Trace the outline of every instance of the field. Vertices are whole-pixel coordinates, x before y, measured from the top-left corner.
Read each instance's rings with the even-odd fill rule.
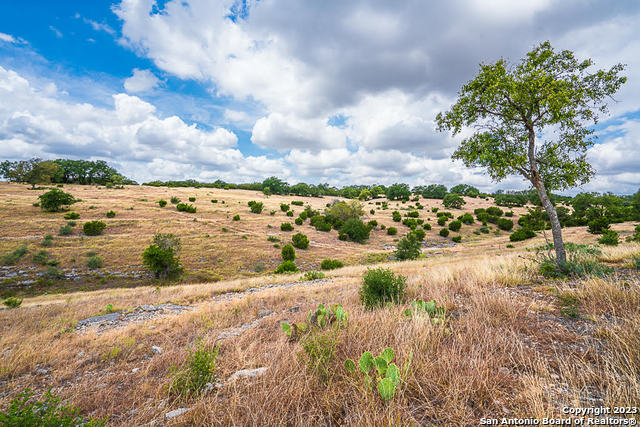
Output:
[[[395,244],[410,229],[390,219],[393,209],[405,213],[414,202],[390,202],[386,211],[374,200],[365,202],[366,219],[379,222],[365,245],[337,240],[337,231],[319,232],[306,223],[291,232],[280,231],[280,223],[292,221],[304,207],[292,206],[296,216],[288,218],[279,206],[297,199],[321,211],[334,198],[268,197],[253,191],[132,186],[120,189],[65,185],[64,189],[83,201],[71,206],[80,216],[71,236],[58,236],[58,229],[67,223],[63,213],[45,213],[33,205],[41,192],[22,185],[1,183],[0,188],[0,256],[24,244],[29,252],[16,265],[2,268],[1,295],[25,298],[19,309],[0,309],[0,410],[27,387],[39,397],[49,389],[88,416],[105,418],[108,425],[417,425],[455,426],[478,425],[482,417],[568,418],[562,407],[637,407],[640,400],[640,278],[633,259],[640,255],[639,243],[622,243],[616,247],[602,247],[596,259],[612,271],[608,276],[549,280],[539,275],[532,249],[545,243],[544,235],[510,245],[507,231],[477,233],[481,224],[463,225],[460,245],[440,236],[433,207],[459,214],[494,205],[491,200],[467,198],[462,210],[445,209],[439,200],[421,199],[420,217],[434,226],[426,236],[421,259],[403,262],[390,260]],[[348,373],[343,364],[348,357],[357,361],[365,350],[377,355],[390,346],[403,373],[396,395],[386,402],[363,382],[362,375]],[[182,366],[189,351],[199,346],[218,347],[216,382],[196,397],[172,394],[173,366]],[[156,233],[173,233],[182,239],[180,258],[186,274],[178,284],[154,279],[142,264],[141,254]],[[407,278],[406,302],[369,311],[361,305],[358,292],[368,268],[386,267]],[[273,275],[281,259],[279,247],[300,230],[312,241],[308,250],[297,250],[300,271],[318,270],[324,258],[342,259],[346,267],[326,272],[325,279],[304,282],[299,275]],[[299,341],[289,341],[281,329],[281,322],[301,322],[320,304],[340,303],[350,316],[343,327],[333,325]],[[31,261],[45,234],[53,234],[53,245],[45,248],[66,278],[50,279],[37,275],[47,269]],[[447,310],[442,322],[403,313],[415,299],[435,300]],[[577,226],[563,231],[567,242],[595,244],[598,237]],[[172,203],[161,209],[156,201],[173,197],[186,201],[195,196],[196,214],[178,212]],[[98,218],[108,223],[103,236],[82,236],[82,222]],[[114,320],[97,326],[82,326],[83,319],[115,312]],[[103,268],[90,269],[85,262],[90,251],[104,258]],[[308,348],[313,346],[327,357],[321,367],[310,362]],[[632,222],[612,225],[623,239],[636,227]],[[251,214],[247,203],[252,200],[264,202],[262,214]],[[379,224],[398,227],[398,236],[388,236]],[[515,223],[527,208],[513,208]],[[104,216],[110,209],[117,213],[112,219]],[[640,420],[638,413],[623,416]]]

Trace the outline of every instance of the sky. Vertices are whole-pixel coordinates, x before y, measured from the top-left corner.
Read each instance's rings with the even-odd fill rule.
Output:
[[[451,0],[446,2],[417,0],[322,0],[191,0],[53,1],[0,2],[0,159],[59,158],[106,160],[125,175],[138,181],[196,179],[201,181],[256,182],[273,175],[288,181],[339,185],[405,182],[414,185],[467,183],[484,190],[529,188],[517,175],[496,184],[480,169],[469,169],[450,158],[461,139],[435,130],[434,117],[454,104],[458,89],[477,74],[479,64],[505,59],[516,62],[541,41],[549,40],[556,49],[570,49],[580,58],[592,57],[596,68],[607,68],[619,62],[626,64],[627,82],[610,102],[610,112],[595,128],[598,140],[587,154],[597,173],[591,182],[572,191],[608,191],[631,194],[640,188],[640,5],[636,0]]]

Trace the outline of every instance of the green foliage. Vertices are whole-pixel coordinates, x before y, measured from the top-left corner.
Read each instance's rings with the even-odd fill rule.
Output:
[[[406,363],[402,374],[396,364],[392,362],[395,356],[395,352],[391,348],[387,348],[382,351],[380,355],[375,357],[368,351],[363,353],[358,362],[358,370],[363,376],[364,384],[370,391],[375,383],[379,395],[385,402],[391,400],[396,394],[401,381],[402,377],[406,377],[410,366],[410,360]],[[357,375],[356,364],[352,359],[347,359],[344,363],[345,370],[350,374]],[[370,375],[373,369],[373,379]]]
[[[461,221],[461,222],[467,225],[470,225],[474,223],[474,219],[472,215],[468,213],[466,213],[457,218]]]
[[[68,223],[67,225],[61,226],[58,234],[61,236],[67,236],[72,234],[72,228]]]
[[[321,269],[324,270],[331,270],[339,268],[341,268],[345,265],[341,261],[332,259],[324,259],[321,263]]]
[[[602,253],[600,249],[596,247],[582,244],[575,244],[568,242],[564,245],[567,252],[567,262],[560,267],[557,264],[555,258],[549,253],[553,248],[552,244],[547,245],[536,248],[536,255],[535,262],[537,263],[539,273],[548,278],[580,277],[581,278],[593,276],[598,277],[604,277],[609,275],[613,270],[609,267],[599,262],[598,257]]]
[[[462,236],[458,236],[460,235],[452,237],[452,241],[456,243],[461,243],[462,239]]]
[[[426,236],[426,232],[422,229],[419,229],[419,228],[410,232],[409,235],[411,235],[415,236],[417,240],[422,241],[423,241]]]
[[[445,321],[446,307],[437,305],[436,300],[426,301],[419,299],[412,302],[411,307],[404,310],[403,314],[407,317],[416,318],[427,318],[434,324],[438,324],[443,325]]]
[[[319,271],[307,271],[301,278],[302,280],[309,281],[317,280],[325,278],[325,274],[323,272]]]
[[[494,201],[498,206],[511,207],[522,207],[527,203],[527,199],[525,195],[521,194],[499,194],[494,197]]]
[[[392,200],[408,200],[411,196],[411,192],[407,184],[397,183],[392,185],[387,188],[386,195],[387,199]]]
[[[392,270],[380,268],[375,269],[370,269],[364,274],[362,287],[359,291],[359,296],[362,303],[369,309],[379,307],[388,303],[393,303],[398,304],[404,300],[406,284],[406,277],[400,275],[396,276]]]
[[[70,194],[63,191],[58,188],[54,188],[39,196],[40,204],[40,208],[48,212],[56,212],[60,210],[65,206],[68,206],[78,201]]]
[[[294,261],[296,257],[295,249],[294,248],[291,244],[286,244],[288,245],[283,246],[281,250],[281,255],[283,260],[286,261]]]
[[[432,229],[432,228],[431,224],[427,223],[424,223],[423,225],[423,229],[428,231]],[[426,234],[425,235],[426,237]]]
[[[71,220],[72,220],[80,218],[80,214],[76,212],[69,212],[64,215],[64,219]]]
[[[439,216],[437,220],[437,224],[440,226],[444,226],[446,223],[448,219],[446,216]]]
[[[355,242],[363,244],[369,238],[370,234],[370,229],[364,222],[359,219],[351,218],[345,222],[343,226],[339,229],[340,234],[344,234],[351,240]]]
[[[411,218],[406,218],[402,221],[403,225],[404,225],[408,227],[412,230],[415,230],[418,224],[418,223],[415,219]]]
[[[401,216],[400,212],[396,211],[393,211],[392,214],[392,218],[394,222],[400,222],[402,220],[402,216]]]
[[[1,260],[3,265],[13,265],[17,264],[28,251],[26,245],[21,245],[8,254],[3,255]]]
[[[462,197],[458,194],[453,193],[449,193],[443,198],[442,205],[448,208],[461,209],[464,204],[466,204],[466,203]]]
[[[48,251],[43,249],[38,251],[32,255],[32,260],[35,264],[42,265],[47,265],[49,258],[50,255]]]
[[[87,266],[91,269],[97,269],[102,267],[103,265],[103,259],[102,257],[98,255],[94,255],[94,256],[89,257],[87,261]]]
[[[205,390],[208,383],[215,383],[217,380],[216,376],[217,368],[216,360],[219,354],[219,346],[214,347],[206,346],[199,340],[195,347],[187,349],[188,355],[182,365],[178,367],[173,366],[171,372],[172,379],[168,387],[168,392],[172,395],[184,399],[198,396]]]
[[[106,223],[102,221],[96,220],[91,221],[83,223],[83,233],[88,236],[94,236],[101,235],[106,227]]]
[[[375,228],[378,224],[377,220],[370,220],[367,224],[367,226],[371,228],[371,229]]]
[[[280,229],[282,230],[280,231],[292,231],[294,228],[292,224],[288,222],[284,222],[286,223],[281,223]]]
[[[231,219],[234,221],[238,221],[240,220],[240,216],[241,215],[237,214]]]
[[[307,249],[309,246],[309,240],[305,234],[301,233],[297,233],[292,236],[292,243],[295,248],[302,249]]]
[[[170,200],[170,201],[172,204],[176,204],[180,203],[180,199],[178,197],[174,196],[172,196]]]
[[[179,277],[182,273],[182,268],[179,263],[177,255],[181,248],[180,239],[172,234],[156,234],[151,245],[145,249],[142,255],[143,262],[154,274],[156,278],[165,279],[171,279]]]
[[[287,211],[286,214],[288,217],[292,217],[294,216],[294,212],[290,210],[291,211]]]
[[[181,203],[177,203],[176,208],[177,210],[181,212],[196,213],[196,207],[190,204],[179,202]]]
[[[49,247],[53,245],[53,235],[49,234],[46,234],[41,243],[41,246],[45,247]]]
[[[337,344],[337,338],[334,331],[330,330],[310,334],[303,338],[301,342],[306,357],[307,367],[324,381],[328,381],[331,372],[330,368],[332,363],[335,358],[335,351]]]
[[[619,243],[619,234],[616,232],[612,230],[606,230],[598,240],[598,243],[605,245],[612,246],[617,246]]]
[[[325,212],[326,217],[336,218],[344,222],[345,222],[351,219],[359,219],[364,213],[363,206],[358,200],[353,200],[349,202],[341,201],[334,201],[330,206]]]
[[[63,405],[60,400],[48,391],[44,394],[44,400],[38,401],[32,399],[34,393],[27,389],[10,402],[9,406],[5,412],[0,412],[0,425],[10,427],[74,427],[78,426],[89,427],[101,426],[105,425],[105,421],[93,418],[85,419],[77,408],[72,405]]]
[[[402,260],[412,260],[417,259],[421,252],[421,239],[418,239],[415,232],[411,232],[405,237],[404,237],[398,242],[396,250],[394,254],[397,259]],[[415,231],[422,231],[423,234],[425,231],[420,230]]]
[[[196,198],[194,197],[190,197],[188,198],[189,202],[195,202],[196,200]]]
[[[487,207],[486,212],[490,215],[492,215],[500,217],[501,216],[504,214],[504,211],[498,207],[492,206],[488,208]]]
[[[415,211],[410,211],[405,215],[411,218],[418,218],[419,216],[419,212]]]
[[[509,237],[512,242],[522,241],[536,236],[536,232],[528,228],[522,227],[516,230],[512,233],[511,233]]]
[[[389,227],[387,230],[387,234],[392,236],[397,234],[398,231],[396,227]]]
[[[262,211],[264,206],[262,202],[254,202],[249,205],[251,213],[260,214]]]
[[[449,230],[447,228],[443,228],[439,231],[439,235],[443,237],[447,237],[449,234]]]
[[[165,207],[167,205],[167,201],[163,199],[162,199],[158,201],[158,205],[161,207]]]
[[[292,201],[291,204],[294,205],[299,206],[303,206],[304,202],[302,201]]]
[[[414,193],[420,193],[424,198],[435,199],[443,199],[447,192],[447,187],[443,185],[432,184],[425,187],[419,187],[414,189]]]
[[[280,207],[281,211],[285,212],[289,211],[290,206],[291,205],[282,203],[281,205],[280,203]]]
[[[276,274],[283,274],[294,273],[299,271],[297,266],[294,261],[289,260],[285,260],[276,268],[275,273]]]
[[[497,226],[501,229],[506,231],[510,231],[513,227],[514,225],[513,221],[505,218],[499,218],[497,222]]]
[[[606,217],[602,216],[593,219],[588,222],[588,227],[587,231],[593,234],[601,234],[605,231],[610,229],[610,225],[609,221]]]
[[[7,306],[10,309],[18,308],[22,303],[23,299],[18,298],[14,297],[9,297],[3,301],[3,305]],[[1,418],[1,413],[0,415],[0,420]]]
[[[115,211],[111,210],[107,212],[106,215],[107,218],[112,218],[116,216],[116,215]]]
[[[460,220],[453,220],[455,221],[451,221],[448,226],[449,230],[453,231],[457,231],[461,229],[462,223]]]

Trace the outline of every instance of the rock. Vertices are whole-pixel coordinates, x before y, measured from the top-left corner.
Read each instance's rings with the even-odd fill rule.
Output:
[[[77,328],[88,326],[95,324],[99,324],[117,320],[121,314],[118,312],[113,313],[97,316],[92,317],[78,321],[76,325]]]
[[[272,313],[272,311],[267,309],[263,310],[258,314],[259,319],[266,316]]]
[[[41,368],[36,371],[37,376],[38,375],[45,375],[49,373],[49,369],[47,368]]]
[[[152,346],[151,348],[153,352],[154,353],[159,355],[162,354],[163,351],[161,347],[157,346]]]
[[[232,382],[240,378],[253,378],[262,375],[269,368],[265,367],[260,368],[252,369],[245,369],[237,371],[230,376],[227,382]]]
[[[76,356],[77,357],[82,357],[86,354],[85,353],[84,351],[81,351],[77,353]]]
[[[137,373],[138,372],[140,368],[133,368],[131,372],[133,373]]]
[[[300,306],[294,306],[288,309],[290,310],[288,311],[293,312],[298,312],[300,310]]]
[[[187,408],[178,408],[178,409],[171,411],[165,414],[165,419],[171,419],[179,416],[184,414],[190,410]]]

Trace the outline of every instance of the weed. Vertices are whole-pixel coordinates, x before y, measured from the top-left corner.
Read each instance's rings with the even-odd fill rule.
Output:
[[[172,379],[168,387],[168,392],[173,395],[183,399],[200,395],[206,388],[208,383],[213,383],[217,380],[216,375],[217,367],[216,360],[219,354],[219,347],[207,347],[199,340],[195,347],[187,349],[188,355],[184,363],[180,367],[173,366],[171,372]]]

